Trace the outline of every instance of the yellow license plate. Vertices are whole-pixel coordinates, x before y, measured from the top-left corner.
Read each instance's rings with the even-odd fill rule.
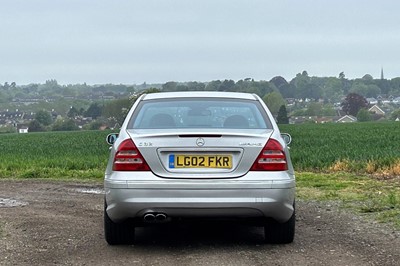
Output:
[[[169,167],[172,168],[224,168],[228,169],[232,168],[232,155],[181,155],[171,154],[169,157]]]

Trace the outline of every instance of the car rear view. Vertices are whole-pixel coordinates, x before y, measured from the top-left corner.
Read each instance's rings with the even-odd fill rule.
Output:
[[[293,241],[295,226],[295,177],[287,146],[269,110],[260,98],[254,94],[218,92],[173,92],[142,95],[135,103],[128,114],[119,134],[112,147],[105,175],[105,203],[104,220],[105,236],[108,244],[131,244],[134,240],[134,227],[189,218],[226,219],[241,219],[247,221],[261,221],[265,229],[265,241],[272,243],[289,243]]]

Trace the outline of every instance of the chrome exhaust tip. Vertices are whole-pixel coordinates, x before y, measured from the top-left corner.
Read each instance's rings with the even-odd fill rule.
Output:
[[[155,215],[151,213],[146,213],[148,214],[145,214],[143,218],[145,222],[154,222],[156,220],[156,216]]]
[[[161,222],[165,221],[167,218],[167,216],[165,214],[161,213],[157,214],[155,217],[156,221]]]

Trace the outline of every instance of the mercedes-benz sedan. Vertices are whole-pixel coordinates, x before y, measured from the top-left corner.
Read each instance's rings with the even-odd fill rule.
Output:
[[[263,101],[257,95],[244,93],[216,92],[171,92],[141,95],[136,101],[129,112],[118,134],[111,134],[107,139],[112,146],[104,180],[105,192],[104,226],[106,241],[112,245],[133,243],[135,227],[191,218],[253,221],[264,226],[266,243],[289,243],[293,241],[295,229],[295,177],[288,150],[289,135],[281,134],[272,115]]]

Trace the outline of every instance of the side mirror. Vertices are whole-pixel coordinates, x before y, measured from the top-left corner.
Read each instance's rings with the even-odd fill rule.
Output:
[[[286,133],[281,133],[281,136],[286,144],[288,145],[292,142],[292,138],[290,134]]]
[[[112,134],[108,134],[106,138],[106,142],[110,145],[113,145],[117,139],[119,135],[118,133],[110,133]]]

